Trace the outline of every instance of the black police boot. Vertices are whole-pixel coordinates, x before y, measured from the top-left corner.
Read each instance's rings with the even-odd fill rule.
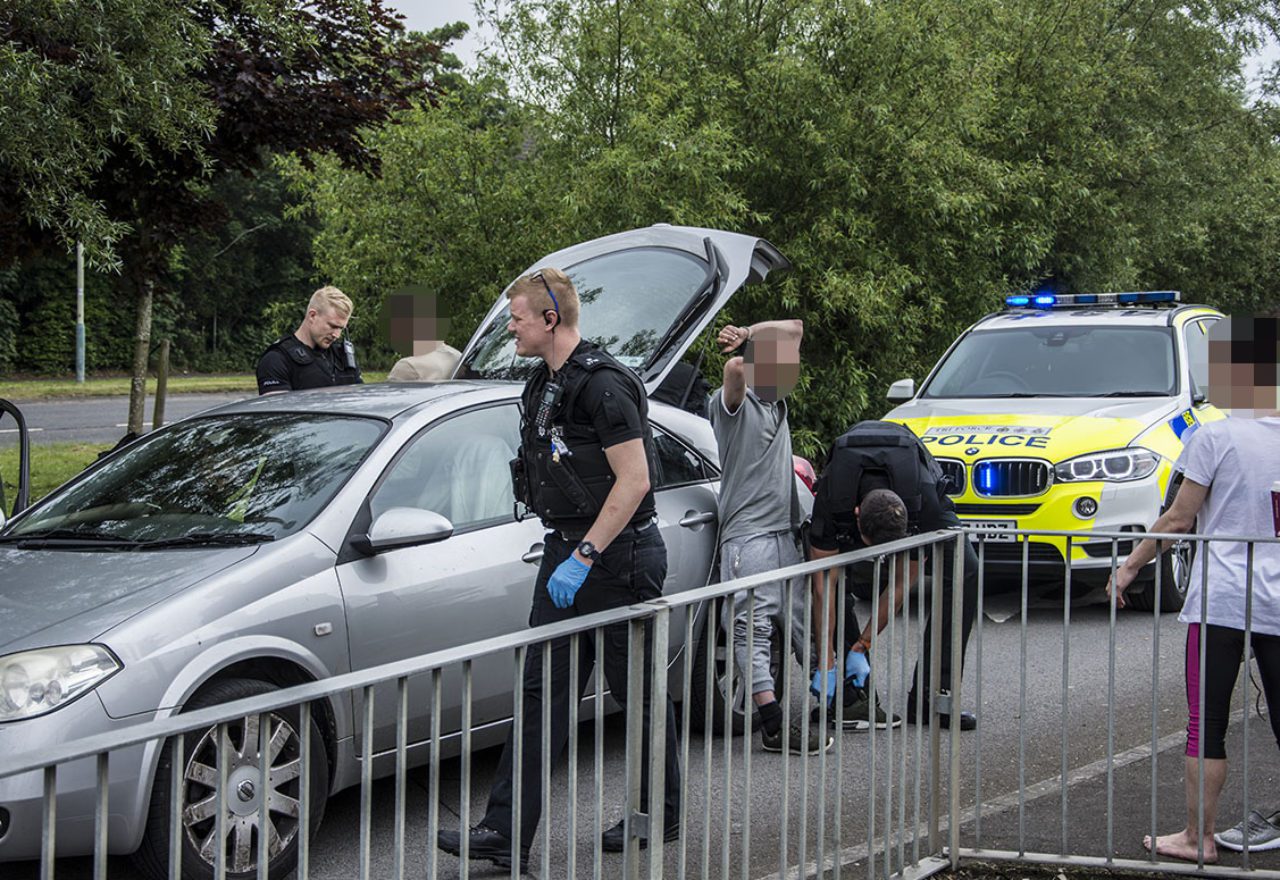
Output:
[[[468,835],[469,840],[468,855],[471,860],[486,860],[499,867],[510,868],[512,864],[512,841],[501,833],[482,824],[478,824],[469,830]],[[461,856],[461,833],[455,830],[439,830],[437,837],[438,848],[451,855]],[[521,846],[520,869],[522,873],[527,872],[529,863],[529,845]]]
[[[616,825],[602,833],[601,840],[602,850],[606,852],[623,852],[626,837],[624,820],[620,820]],[[672,842],[679,838],[680,828],[678,822],[666,826],[663,838],[665,842]],[[648,839],[646,835],[639,835],[639,849],[647,849]]]
[[[924,701],[917,707],[916,694],[912,693],[908,695],[905,715],[908,725],[929,724],[930,708],[928,701]],[[976,729],[977,723],[976,717],[972,712],[960,711],[959,716],[960,731],[970,731]],[[951,715],[946,713],[938,714],[938,724],[941,729],[951,729]],[[917,708],[920,710],[917,716]]]

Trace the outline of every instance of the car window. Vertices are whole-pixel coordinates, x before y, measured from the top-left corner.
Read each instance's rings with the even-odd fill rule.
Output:
[[[1191,394],[1206,394],[1209,386],[1208,365],[1209,355],[1208,332],[1213,322],[1209,320],[1189,321],[1184,329],[1189,365],[1188,370],[1192,384]]]
[[[192,536],[254,533],[278,538],[299,530],[323,508],[383,433],[387,423],[369,418],[279,413],[208,417],[184,421],[121,450],[76,484],[59,493],[11,529],[8,535],[33,534],[54,529],[134,541],[162,540]]]
[[[686,252],[669,248],[647,247],[608,253],[565,269],[580,294],[582,334],[609,352],[622,363],[639,371],[654,356],[670,324],[707,281],[708,263]],[[513,337],[505,330],[511,316],[505,304],[501,315],[495,318],[459,367],[460,378],[525,379],[538,360],[516,357]]]
[[[653,432],[659,472],[656,477],[655,488],[659,490],[704,481],[710,479],[700,456],[690,450],[677,440],[655,427]]]
[[[410,507],[433,511],[447,517],[457,530],[514,519],[510,461],[515,457],[519,439],[519,414],[515,405],[503,405],[467,411],[435,424],[412,439],[384,477],[371,499],[371,512],[374,517],[393,507]]]
[[[1079,397],[1100,396],[1169,396],[1177,392],[1174,339],[1168,328],[1103,325],[1056,326],[1021,327],[971,332],[957,344],[922,393],[921,398],[992,398],[1045,396]]]

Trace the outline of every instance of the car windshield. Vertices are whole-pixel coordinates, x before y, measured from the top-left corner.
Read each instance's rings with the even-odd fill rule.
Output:
[[[1041,327],[1024,326],[976,331],[963,338],[950,353],[921,394],[921,398],[937,399],[954,398],[1171,396],[1177,391],[1173,334],[1168,328],[1085,325]]]
[[[183,422],[123,450],[3,533],[2,539],[63,541],[192,544],[204,542],[245,543],[281,538],[302,528],[321,510],[382,434],[386,423],[368,418],[278,413],[199,418]]]
[[[645,247],[610,253],[579,263],[565,270],[578,290],[581,303],[580,325],[583,335],[637,371],[651,362],[670,326],[708,281],[708,264],[691,254],[669,248]],[[506,330],[511,315],[505,301],[501,312],[492,319],[462,363],[457,376],[467,378],[524,380],[536,361],[516,356],[513,337]]]

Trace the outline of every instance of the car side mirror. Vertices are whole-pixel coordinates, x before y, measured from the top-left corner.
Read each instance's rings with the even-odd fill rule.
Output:
[[[910,378],[905,378],[894,382],[890,386],[886,395],[889,402],[897,404],[906,402],[912,399],[915,395],[915,389],[914,380]]]
[[[352,542],[356,550],[366,556],[371,556],[390,550],[438,542],[452,536],[454,527],[447,518],[436,512],[415,508],[397,507],[386,510],[375,519],[366,535],[355,537]]]
[[[1192,405],[1198,407],[1204,405],[1207,401],[1207,397],[1202,391],[1195,391],[1192,395]]]

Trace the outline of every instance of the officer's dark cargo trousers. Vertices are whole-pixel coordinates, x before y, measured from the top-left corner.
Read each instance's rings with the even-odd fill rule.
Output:
[[[568,542],[555,533],[548,533],[533,598],[530,626],[542,625],[660,597],[667,567],[665,547],[656,524],[616,539],[596,562],[570,608],[557,609],[552,602],[545,586],[557,566],[571,554],[577,542]],[[534,838],[541,813],[542,719],[543,707],[541,646],[529,647],[523,679],[523,730],[520,847],[527,850]],[[551,753],[553,763],[567,746],[570,698],[580,698],[596,659],[592,632],[580,635],[579,682],[571,688],[569,638],[553,641],[551,656]],[[513,724],[500,760],[483,824],[512,838],[514,742],[515,728]],[[628,711],[634,711],[636,701],[627,694],[628,623],[621,623],[603,628],[603,672],[613,697]],[[680,775],[674,710],[670,698],[660,710],[666,712],[665,825],[670,826],[678,819],[680,800]],[[641,781],[641,810],[648,812],[649,750],[651,722],[651,633],[646,633],[645,686],[640,705],[643,713]]]
[[[952,603],[954,575],[954,542],[948,541],[929,547],[925,568],[925,585],[928,590],[932,585],[932,569],[934,557],[941,555],[943,561],[942,584],[942,621],[940,668],[940,689],[950,690],[952,681],[951,652],[953,622]],[[961,652],[962,662],[976,617],[979,559],[971,541],[965,540],[964,545],[964,570],[961,633],[962,641]],[[854,599],[871,600],[870,565],[866,564],[866,571],[850,571],[848,579],[849,590],[845,605],[845,651],[858,640],[861,630],[854,608]],[[914,702],[918,678],[922,676],[927,695],[934,621],[929,600],[925,599],[928,618],[923,634],[924,649],[911,684],[910,702]],[[919,600],[915,593],[916,584],[912,583],[906,599],[915,609]],[[887,586],[888,566],[882,565],[881,587]],[[912,551],[911,558],[918,558],[918,551]]]

